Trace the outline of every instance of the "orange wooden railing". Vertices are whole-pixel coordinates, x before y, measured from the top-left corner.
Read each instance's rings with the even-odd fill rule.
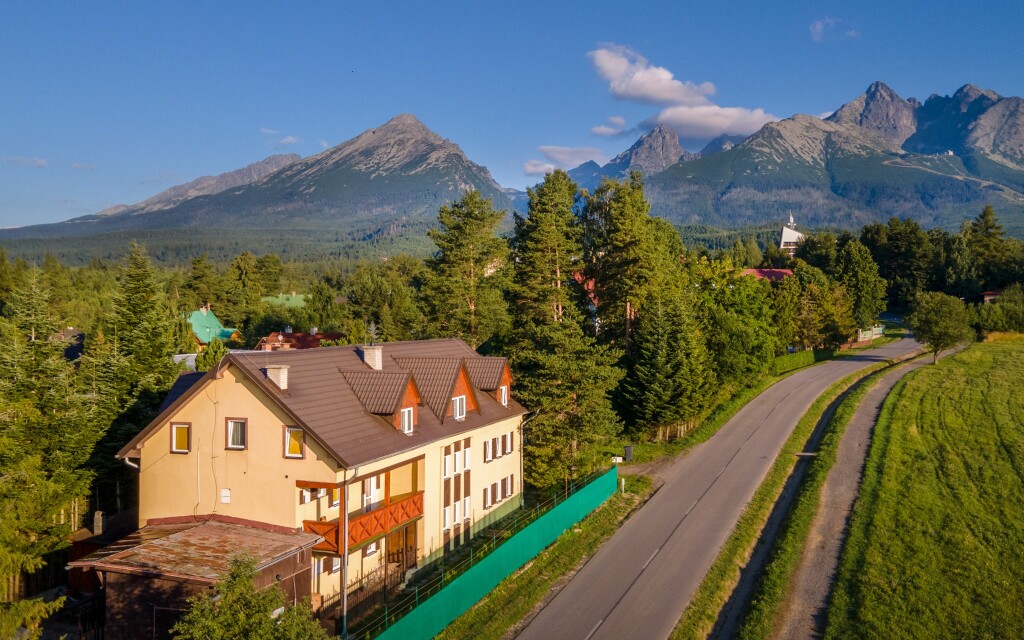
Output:
[[[389,532],[407,522],[423,515],[423,492],[421,491],[400,500],[361,515],[351,518],[349,522],[349,537],[348,544],[350,548],[370,539]],[[341,522],[337,519],[330,521],[303,521],[304,531],[323,536],[324,540],[314,546],[314,550],[327,551],[340,554],[342,540],[340,536]]]

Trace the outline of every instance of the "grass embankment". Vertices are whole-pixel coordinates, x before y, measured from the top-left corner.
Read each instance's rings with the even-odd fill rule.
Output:
[[[771,638],[776,620],[785,601],[814,519],[819,509],[822,488],[836,460],[840,441],[860,402],[881,376],[889,371],[877,371],[857,385],[839,404],[825,428],[816,456],[811,462],[773,548],[770,559],[758,581],[757,589],[737,637],[746,640]]]
[[[830,404],[848,388],[862,378],[889,365],[885,363],[878,363],[854,373],[834,383],[814,402],[798,423],[739,520],[732,534],[722,548],[672,634],[672,639],[691,638],[705,638],[711,632],[718,615],[738,581],[742,570],[797,460],[796,454],[803,450],[815,427]]]
[[[561,536],[531,562],[498,585],[489,595],[447,627],[438,637],[446,640],[467,639],[499,639],[527,616],[545,596],[552,586],[579,567],[598,550],[605,540],[617,530],[626,517],[645,501],[651,492],[651,480],[645,477],[626,477],[626,494],[618,492],[571,530]]]
[[[1020,551],[1024,543],[1024,394],[1019,393],[1024,374],[1024,339],[982,344],[912,374],[899,383],[883,407],[865,470],[865,476],[842,557],[826,628],[826,638],[1017,638],[1024,627],[1024,555]]]

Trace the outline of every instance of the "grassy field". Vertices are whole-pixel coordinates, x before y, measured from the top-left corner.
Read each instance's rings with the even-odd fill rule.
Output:
[[[1024,339],[980,344],[933,367],[925,367],[898,384],[883,408],[865,471],[865,478],[842,559],[826,628],[826,638],[1019,638],[1024,625],[1024,484]]]
[[[495,590],[450,625],[437,637],[444,640],[471,639],[500,639],[530,613],[554,585],[583,564],[618,528],[628,515],[648,498],[652,490],[651,479],[644,477],[626,477],[626,493],[615,493],[608,501],[563,535],[523,568],[499,584]]]

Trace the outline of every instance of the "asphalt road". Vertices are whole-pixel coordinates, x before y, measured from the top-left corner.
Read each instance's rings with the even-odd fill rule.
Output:
[[[658,639],[668,637],[793,428],[819,394],[836,381],[857,370],[878,361],[898,357],[921,347],[919,343],[905,338],[881,348],[806,369],[775,384],[745,406],[708,441],[696,447],[664,471],[664,485],[641,510],[637,511],[517,637],[523,640]]]

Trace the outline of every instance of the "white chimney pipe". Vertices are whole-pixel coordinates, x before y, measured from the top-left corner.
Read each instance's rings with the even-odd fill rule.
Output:
[[[288,390],[288,375],[289,365],[267,365],[265,369],[267,378],[273,382],[282,390]]]
[[[362,345],[360,348],[362,353],[363,362],[375,370],[382,370],[383,360],[382,345]]]

